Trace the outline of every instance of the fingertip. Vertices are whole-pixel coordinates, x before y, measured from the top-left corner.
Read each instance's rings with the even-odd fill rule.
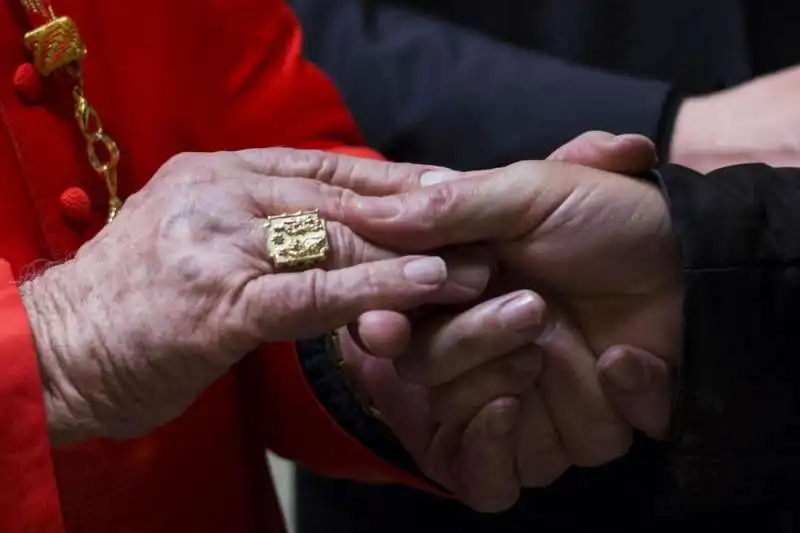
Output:
[[[599,143],[608,142],[615,138],[613,134],[602,131],[587,131],[574,138],[551,153],[547,159],[551,161],[566,161],[575,162],[576,156],[580,160],[580,153],[588,146],[593,146]]]
[[[406,316],[398,312],[381,310],[368,312],[361,315],[357,321],[349,326],[351,336],[363,351],[378,358],[393,359],[403,354],[406,350],[410,341],[411,331],[411,324]]]
[[[544,325],[547,310],[545,301],[535,292],[528,290],[522,290],[507,295],[505,300],[501,302],[497,312],[499,317],[505,328],[510,331],[523,331]]]
[[[403,274],[406,279],[421,285],[440,286],[444,284],[448,278],[448,272],[446,263],[441,257],[415,257],[410,259],[403,265]]]
[[[666,437],[669,428],[671,405],[670,369],[666,362],[649,352],[631,346],[615,346],[606,351],[598,361],[598,370],[607,395],[619,412],[632,426],[652,438],[659,439]]]
[[[658,163],[657,150],[654,142],[650,139],[642,135],[636,134],[624,134],[615,137],[611,142],[611,146],[612,152],[616,152],[620,160],[618,165],[612,165],[606,170],[622,172],[640,172],[650,168],[655,167]]]
[[[655,355],[632,346],[618,345],[609,348],[601,355],[597,362],[598,371],[603,378],[613,387],[622,392],[633,392],[645,389],[649,387],[654,376],[654,372],[659,372],[661,366],[666,373],[666,363]]]
[[[476,262],[477,263],[450,264],[448,268],[449,273],[448,278],[448,284],[455,290],[462,293],[462,298],[473,298],[478,296],[484,292],[488,285],[491,275],[492,270],[489,265]]]
[[[618,145],[623,145],[632,146],[640,148],[648,148],[654,151],[656,147],[654,142],[649,138],[643,135],[637,134],[623,134],[614,137],[613,142]]]
[[[631,346],[625,345],[617,345],[607,348],[598,359],[597,365],[599,370],[604,373],[606,371],[612,366],[617,363],[620,359],[628,356],[633,349]]]

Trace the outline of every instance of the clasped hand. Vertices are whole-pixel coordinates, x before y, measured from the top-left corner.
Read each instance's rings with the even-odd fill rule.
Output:
[[[636,333],[637,324],[625,324],[627,301],[561,298],[554,281],[566,287],[579,287],[622,256],[592,263],[591,252],[577,265],[545,248],[531,249],[532,243],[511,244],[515,213],[494,216],[475,204],[475,221],[434,219],[444,213],[433,190],[417,191],[417,173],[394,182],[400,190],[413,190],[402,203],[410,209],[387,223],[393,230],[375,225],[377,209],[384,209],[391,203],[366,204],[363,219],[355,222],[380,243],[407,250],[428,251],[430,247],[495,238],[508,239],[508,244],[487,247],[496,253],[499,265],[483,260],[486,279],[491,268],[494,276],[479,304],[460,313],[429,307],[406,317],[388,312],[367,313],[349,333],[360,341],[344,343],[347,357],[361,365],[362,384],[386,420],[401,436],[434,479],[456,489],[461,498],[477,509],[499,511],[515,501],[521,487],[544,487],[558,478],[571,466],[597,466],[622,456],[630,447],[633,427],[655,438],[664,435],[669,417],[669,370],[666,361],[638,348],[619,344],[620,339],[668,352],[673,350]],[[596,132],[583,135],[551,156],[551,160],[568,161],[622,173],[640,173],[654,165],[653,146],[640,136],[616,137]],[[493,190],[517,191],[528,203],[537,200],[512,182],[528,181],[528,190],[538,177],[519,168],[491,178]],[[444,171],[426,175],[422,182],[480,179],[482,172],[464,176]],[[637,279],[622,279],[624,299],[638,299]],[[569,317],[589,316],[582,325],[592,328],[587,341]],[[476,426],[492,416],[499,420],[476,440]],[[408,397],[415,397],[413,412],[427,414],[410,423]],[[476,276],[481,263],[480,249],[471,250]],[[413,229],[405,224],[423,212],[438,215],[414,222]],[[426,224],[434,224],[446,232],[432,236]],[[552,221],[553,231],[569,220]],[[383,361],[370,360],[364,352],[381,357]],[[615,337],[621,327],[631,336]],[[453,459],[442,461],[448,447]],[[457,454],[459,437],[465,453]],[[565,199],[553,199],[571,209]],[[545,300],[533,288],[549,295]],[[564,246],[551,238],[551,246]],[[551,232],[540,222],[540,231]]]
[[[344,327],[344,357],[356,370],[357,382],[426,474],[475,508],[494,512],[514,503],[521,486],[544,487],[571,466],[600,465],[626,452],[634,426],[653,436],[662,435],[668,415],[667,366],[677,360],[682,295],[676,248],[664,200],[653,186],[609,172],[634,173],[653,166],[653,146],[641,138],[593,133],[563,148],[548,162],[529,162],[484,172],[461,174],[425,167],[354,159],[315,152],[279,149],[178,156],[163,166],[146,187],[128,200],[116,220],[80,249],[73,259],[49,269],[20,288],[38,352],[51,439],[57,444],[99,437],[130,438],[178,417],[198,394],[261,344],[307,337]],[[265,251],[263,222],[269,215],[316,208],[327,220],[332,252],[324,268],[295,273],[275,273]]]

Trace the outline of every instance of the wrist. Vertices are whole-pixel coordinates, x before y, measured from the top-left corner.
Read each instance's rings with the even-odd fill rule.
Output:
[[[707,97],[692,97],[684,100],[678,110],[675,120],[670,148],[670,162],[692,168],[697,168],[712,151],[709,146],[712,142],[711,133],[706,115]]]
[[[58,285],[58,279],[49,271],[25,283],[19,288],[23,305],[26,311],[34,343],[42,388],[49,435],[52,444],[64,444],[91,437],[88,405],[75,388],[69,385],[65,363],[71,357],[67,352],[74,348],[76,339],[71,339],[68,330],[70,307]]]

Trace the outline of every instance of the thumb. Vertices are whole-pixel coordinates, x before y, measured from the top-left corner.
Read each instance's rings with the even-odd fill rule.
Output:
[[[667,363],[660,358],[646,351],[628,346],[614,346],[605,351],[597,362],[598,371],[607,396],[626,420],[634,427],[652,438],[661,439],[666,437],[669,426],[672,398],[670,369]]]
[[[361,264],[336,270],[327,271],[316,269],[302,272],[267,275],[249,283],[243,296],[245,313],[244,322],[250,325],[263,343],[315,336],[342,327],[355,320],[363,313],[374,310],[406,310],[418,307],[435,298],[448,281],[448,270],[445,261],[439,257],[407,256]]]
[[[658,162],[655,145],[645,136],[631,134],[616,136],[607,132],[591,131],[583,134],[557,149],[549,156],[548,160],[559,161],[591,167],[605,171],[628,174],[636,174],[644,172],[656,166]]]

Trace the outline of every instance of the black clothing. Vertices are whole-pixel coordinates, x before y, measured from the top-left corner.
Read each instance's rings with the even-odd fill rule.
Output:
[[[662,162],[667,160],[672,124],[679,105],[679,94],[702,94],[737,85],[758,75],[796,64],[800,58],[800,2],[787,0],[497,0],[490,2],[456,0],[289,0],[303,24],[306,54],[333,78],[370,143],[393,159],[432,163],[461,169],[486,168],[519,160],[541,158],[570,139],[588,130],[643,134],[657,141]]]

